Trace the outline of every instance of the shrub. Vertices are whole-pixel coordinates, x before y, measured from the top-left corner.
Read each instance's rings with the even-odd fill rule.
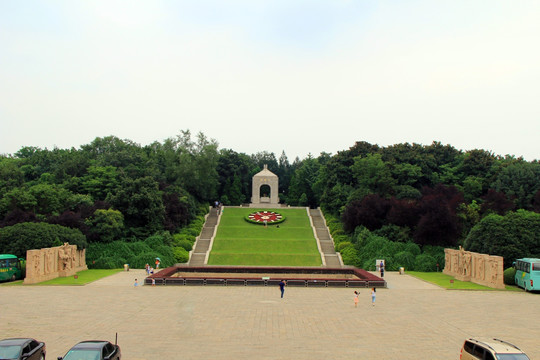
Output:
[[[175,259],[177,263],[186,263],[189,259],[189,254],[187,250],[186,252],[186,249],[182,247],[174,247],[173,250],[173,254]]]
[[[359,262],[358,264],[359,258],[358,254],[356,250],[353,246],[348,246],[350,247],[345,247],[341,252],[341,256],[345,265],[351,265],[359,267]]]
[[[178,244],[182,242],[183,241],[188,241],[186,235],[184,234],[178,233],[173,235],[173,240],[172,245],[175,246],[179,246]]]
[[[115,241],[109,244],[99,243],[94,243],[90,244],[87,250],[87,263],[90,268],[102,268],[106,269],[115,268],[121,268],[124,264],[128,264],[133,268],[144,268],[145,264],[153,265],[154,259],[158,256],[161,260],[161,267],[166,267],[174,265],[176,261],[174,257],[172,248],[162,244],[158,246],[159,242],[154,238],[148,243],[152,243],[157,247],[150,247],[146,241],[141,241],[128,243],[120,241]]]
[[[417,256],[416,255],[414,266],[415,271],[428,272],[434,272],[438,269],[436,267],[437,261],[433,256],[426,254],[422,254]]]
[[[508,285],[515,285],[515,276],[516,270],[514,267],[510,267],[505,270],[504,271],[504,283]]]
[[[369,271],[375,271],[376,269],[376,262],[377,258],[373,258],[364,261],[362,268]]]
[[[415,270],[414,266],[416,257],[415,255],[407,251],[403,251],[398,253],[397,253],[394,258],[395,263],[398,268],[403,267],[407,270],[411,271]]]
[[[340,252],[344,249],[348,247],[352,247],[354,245],[350,242],[348,241],[345,241],[337,243],[336,247],[336,251]]]
[[[114,269],[123,267],[123,264],[127,264],[126,260],[116,257],[100,257],[92,262],[92,264],[88,264],[89,269],[90,268],[107,269]]]
[[[396,225],[391,224],[389,225],[385,225],[379,229],[374,231],[375,234],[380,236],[385,237],[390,240],[396,242],[401,242],[406,243],[412,241],[412,239],[409,233],[411,231],[406,227],[400,227]]]
[[[405,250],[415,256],[419,255],[421,254],[421,250],[419,246],[416,244],[412,242],[410,242],[405,245]]]
[[[431,256],[436,259],[436,264],[439,264],[439,268],[440,270],[444,269],[445,263],[445,258],[444,247],[439,246],[435,246],[425,245],[422,250],[424,254],[427,254]]]
[[[349,242],[350,239],[349,238],[347,235],[336,235],[338,236],[333,236],[334,242],[337,244],[339,244],[343,242]]]
[[[154,235],[145,239],[144,242],[147,245],[151,248],[157,248],[158,246],[162,246],[164,243],[164,237],[160,235]]]
[[[175,243],[175,247],[181,247],[187,251],[187,252],[191,251],[193,247],[193,243],[186,239],[184,239]]]

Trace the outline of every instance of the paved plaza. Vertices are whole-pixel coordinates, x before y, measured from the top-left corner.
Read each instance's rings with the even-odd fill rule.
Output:
[[[124,360],[191,359],[457,359],[464,339],[473,336],[490,336],[507,340],[519,346],[533,359],[540,359],[540,295],[521,292],[445,290],[406,275],[387,273],[388,289],[377,290],[376,306],[372,307],[369,289],[360,289],[360,302],[358,308],[354,307],[353,288],[286,288],[285,298],[281,300],[278,287],[190,287],[133,286],[134,278],[144,279],[144,270],[133,270],[114,275],[85,286],[0,286],[0,337],[33,337],[47,343],[47,359],[55,359],[78,341],[89,339],[105,339],[113,342],[117,331]]]

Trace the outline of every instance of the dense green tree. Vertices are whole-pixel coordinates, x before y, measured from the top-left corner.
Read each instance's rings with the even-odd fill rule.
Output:
[[[467,151],[464,155],[460,170],[466,177],[470,176],[480,178],[484,178],[489,175],[496,160],[496,157],[490,152],[484,150],[476,149],[474,150]]]
[[[540,258],[540,214],[520,209],[515,212],[510,212],[503,216],[496,214],[490,214],[485,217],[475,226],[472,229],[465,240],[464,246],[465,250],[495,255],[503,256],[505,267],[509,267],[517,258],[527,257]]]
[[[392,195],[395,180],[392,176],[389,166],[382,160],[382,156],[379,154],[368,154],[365,156],[361,156],[355,157],[352,169],[357,184],[359,188],[367,190],[368,193],[378,194],[382,196]]]
[[[38,184],[29,188],[28,191],[36,200],[36,204],[34,212],[47,215],[52,214],[58,214],[69,208],[71,197],[74,195],[69,191],[59,186],[46,184]]]
[[[175,232],[183,227],[187,226],[196,216],[198,211],[198,207],[194,198],[184,190],[178,187],[170,186],[163,189],[163,202],[165,209],[164,229],[171,232]]]
[[[85,248],[87,245],[86,237],[77,229],[72,229],[56,225],[44,223],[22,223],[11,226],[0,228],[0,253],[7,253],[14,254],[20,257],[25,257],[27,250],[44,248],[63,245],[63,243],[68,242],[72,245],[76,245],[80,248]]]
[[[17,210],[35,212],[37,205],[37,200],[26,188],[20,187],[22,188],[15,188],[11,190],[4,194],[0,200],[0,215],[4,216],[8,213],[12,211]]]
[[[110,136],[102,138],[97,138],[89,144],[81,146],[82,150],[88,154],[89,158],[93,160],[94,165],[103,167],[110,166],[123,169],[125,173],[130,176],[139,176],[144,175],[144,171],[141,167],[144,163],[146,155],[140,145],[128,140],[122,140],[114,136]]]
[[[123,234],[124,228],[124,216],[120,211],[112,209],[98,209],[94,212],[93,216],[86,221],[87,225],[91,227],[92,240],[100,242],[111,242],[119,238]]]
[[[504,167],[498,174],[495,180],[491,185],[492,188],[499,192],[503,192],[507,195],[514,197],[514,201],[517,207],[529,210],[532,209],[532,202],[536,192],[540,190],[540,163],[535,162],[531,163],[523,161],[515,161]]]
[[[179,185],[201,201],[214,201],[217,195],[218,175],[216,169],[218,162],[218,153],[217,149],[218,145],[216,141],[212,139],[207,139],[201,132],[197,136],[197,141],[192,141],[190,131],[184,131],[178,136],[179,158],[179,171],[178,175]]]
[[[218,197],[223,202],[222,196],[226,196],[229,201],[228,205],[239,205],[251,197],[251,183],[253,172],[256,166],[252,160],[248,155],[241,153],[237,153],[229,149],[221,150],[217,165],[217,170],[219,182]]]
[[[124,215],[125,224],[130,232],[134,235],[139,238],[145,237],[161,229],[162,229],[165,213],[165,208],[163,204],[162,195],[157,183],[152,177],[144,177],[133,180],[130,178],[123,178],[119,189],[114,195],[108,196],[107,201],[109,202]]]
[[[19,187],[23,185],[24,178],[24,174],[19,166],[20,161],[16,159],[3,156],[0,156],[0,195],[15,188]]]
[[[319,200],[315,191],[315,184],[317,183],[319,174],[320,166],[318,160],[308,155],[308,159],[307,157],[296,170],[291,180],[291,185],[289,190],[289,194],[287,198],[287,202],[292,205],[308,206],[315,207],[319,204]],[[305,198],[300,201],[304,194]]]
[[[276,174],[278,173],[279,167],[278,162],[273,152],[262,151],[252,155],[251,157],[253,162],[254,162],[255,166],[259,168],[259,171],[263,169],[266,164],[269,170]]]
[[[86,175],[81,180],[81,187],[84,192],[92,196],[94,200],[104,200],[108,194],[113,193],[118,184],[118,174],[117,169],[113,166],[90,166]]]

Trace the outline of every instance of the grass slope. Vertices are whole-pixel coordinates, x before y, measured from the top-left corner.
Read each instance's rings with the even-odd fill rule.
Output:
[[[406,273],[408,274],[446,289],[465,290],[500,290],[477,284],[472,282],[462,281],[458,280],[451,276],[440,272],[420,272],[410,271]],[[518,287],[506,285],[505,288],[510,291],[519,291]],[[453,283],[449,281],[453,279]]]
[[[280,213],[287,218],[283,223],[266,227],[249,223],[243,218],[251,212],[269,209],[233,208],[226,208],[223,212],[208,262],[211,265],[242,265],[265,266],[321,266],[321,259],[306,210],[302,209],[280,209],[275,211]]]
[[[17,286],[21,285],[23,286],[46,285],[85,285],[92,282],[119,272],[124,270],[122,269],[90,269],[88,270],[84,270],[76,273],[77,277],[71,276],[65,277],[61,277],[30,285],[23,284],[23,280],[12,282],[4,283],[0,285],[13,286]]]

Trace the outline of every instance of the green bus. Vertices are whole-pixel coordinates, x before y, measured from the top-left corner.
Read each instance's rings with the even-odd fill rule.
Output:
[[[13,281],[22,278],[23,273],[22,268],[22,262],[25,260],[21,258],[17,258],[17,256],[9,254],[0,254],[0,281]]]
[[[514,266],[516,270],[515,277],[515,284],[518,286],[523,288],[527,291],[536,291],[540,290],[540,259],[534,258],[523,258],[515,261]]]

